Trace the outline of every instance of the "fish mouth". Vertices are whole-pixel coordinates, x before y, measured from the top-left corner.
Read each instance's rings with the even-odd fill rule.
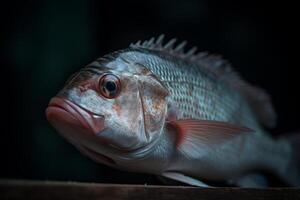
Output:
[[[91,112],[81,107],[69,100],[65,98],[61,97],[53,97],[50,101],[48,106],[46,110],[46,116],[48,120],[62,135],[67,136],[67,134],[71,134],[81,132],[91,135],[96,136],[97,133],[101,132],[104,128],[104,116],[97,114]]]
[[[93,113],[81,107],[69,100],[63,97],[53,97],[50,101],[48,106],[46,110],[46,116],[48,120],[60,134],[68,140],[80,150],[84,154],[88,156],[95,161],[106,164],[112,166],[115,164],[115,161],[109,157],[100,153],[89,146],[91,140],[99,142],[102,144],[106,143],[100,138],[95,136],[104,129],[104,116]]]

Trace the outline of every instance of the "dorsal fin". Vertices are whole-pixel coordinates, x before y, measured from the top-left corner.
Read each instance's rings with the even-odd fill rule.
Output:
[[[269,95],[261,89],[253,86],[249,83],[242,79],[237,72],[233,70],[229,62],[218,55],[212,55],[206,52],[195,53],[198,48],[194,47],[185,53],[184,48],[186,41],[174,46],[177,39],[175,38],[172,39],[164,45],[163,38],[164,40],[164,35],[160,35],[157,39],[152,38],[143,42],[139,41],[136,43],[130,45],[131,48],[140,48],[150,50],[159,51],[176,57],[182,59],[187,62],[198,65],[200,67],[204,68],[211,73],[217,76],[221,80],[225,82],[231,86],[239,91],[246,99],[260,122],[264,125],[271,128],[275,126],[276,122],[276,114],[271,103]]]

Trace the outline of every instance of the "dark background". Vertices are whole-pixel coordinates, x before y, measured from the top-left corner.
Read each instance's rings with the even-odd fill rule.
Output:
[[[48,101],[63,85],[68,76],[101,55],[127,47],[132,42],[149,38],[164,33],[169,40],[173,37],[189,41],[188,47],[196,45],[199,49],[221,54],[230,61],[245,79],[264,88],[272,97],[278,116],[278,126],[270,132],[275,135],[299,130],[299,77],[297,73],[299,52],[297,29],[300,25],[296,13],[297,6],[287,1],[264,3],[253,1],[181,0],[173,1],[162,0],[142,1],[98,1],[94,0],[82,1],[11,1],[1,4],[3,44],[4,49],[1,55],[1,73],[2,87],[1,98],[4,102],[1,111],[2,116],[0,161],[1,163],[0,178],[34,179],[86,181],[112,183],[158,183],[156,179],[152,176],[117,171],[95,163],[83,156],[72,146],[61,138],[47,122],[44,113]]]

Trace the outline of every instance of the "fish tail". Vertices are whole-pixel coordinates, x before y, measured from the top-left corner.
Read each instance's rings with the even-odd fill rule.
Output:
[[[300,131],[297,131],[299,132],[284,134],[284,136],[279,140],[285,141],[289,144],[290,148],[290,156],[288,156],[288,163],[285,168],[281,171],[280,175],[281,177],[288,185],[293,186],[300,186]]]

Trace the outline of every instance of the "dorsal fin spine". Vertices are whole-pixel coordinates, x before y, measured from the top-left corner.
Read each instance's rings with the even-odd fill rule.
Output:
[[[184,60],[205,69],[212,74],[218,77],[218,79],[223,81],[240,92],[246,99],[254,112],[257,116],[260,121],[265,125],[272,128],[275,124],[276,115],[270,100],[269,95],[264,92],[261,89],[254,87],[246,81],[243,80],[236,71],[232,68],[230,63],[219,55],[211,54],[207,52],[201,52],[197,53],[197,49],[195,46],[184,54],[184,48],[186,44],[185,40],[174,48],[177,38],[172,39],[164,45],[163,44],[164,35],[162,33],[155,41],[154,37],[147,41],[144,41],[141,45],[141,41],[130,45],[130,47],[135,48],[140,48],[148,50],[160,51],[160,52],[168,54]]]

